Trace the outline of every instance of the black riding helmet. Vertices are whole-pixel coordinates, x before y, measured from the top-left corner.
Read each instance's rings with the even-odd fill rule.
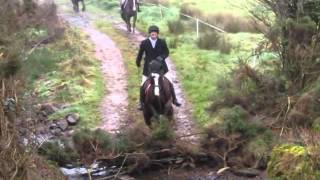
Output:
[[[158,27],[154,25],[150,26],[148,30],[149,34],[152,32],[157,32],[159,35],[159,27]]]

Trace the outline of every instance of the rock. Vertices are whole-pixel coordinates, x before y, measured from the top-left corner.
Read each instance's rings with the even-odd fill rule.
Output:
[[[44,116],[41,112],[38,116],[38,120],[41,122],[47,121],[47,116]]]
[[[49,127],[50,130],[56,129],[57,128],[57,124],[56,123],[52,123]]]
[[[50,133],[55,136],[59,136],[62,135],[62,130],[60,128],[56,128],[54,129],[50,129]]]
[[[62,119],[57,122],[57,127],[61,129],[62,131],[66,131],[68,127],[68,122],[64,119]]]
[[[40,108],[40,111],[43,111],[48,115],[52,114],[59,110],[56,106],[50,103],[45,103],[47,104],[42,104]]]
[[[80,115],[76,113],[71,113],[66,116],[66,120],[70,126],[74,126],[75,125],[79,122],[80,118]]]

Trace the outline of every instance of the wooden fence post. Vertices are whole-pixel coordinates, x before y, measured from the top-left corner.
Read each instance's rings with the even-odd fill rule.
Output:
[[[163,19],[163,14],[162,9],[160,4],[158,5],[160,10],[161,20]]]
[[[200,19],[196,18],[196,28],[197,34],[197,38],[199,38],[199,20]]]

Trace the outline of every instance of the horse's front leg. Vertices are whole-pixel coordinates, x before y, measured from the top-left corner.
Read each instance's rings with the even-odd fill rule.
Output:
[[[82,10],[83,12],[87,9],[86,8],[84,0],[82,0]]]
[[[128,32],[131,32],[131,24],[130,20],[131,22],[131,17],[128,17],[127,20],[127,24]]]
[[[152,129],[151,123],[152,113],[150,113],[147,109],[143,109],[143,112],[144,120],[147,126],[151,129]]]
[[[135,33],[136,19],[137,21],[137,15],[135,15],[133,19],[133,33]]]

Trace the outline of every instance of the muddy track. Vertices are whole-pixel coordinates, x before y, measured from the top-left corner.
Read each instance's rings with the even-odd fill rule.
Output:
[[[64,12],[63,10],[59,11],[59,16],[69,23],[71,25],[80,28],[85,34],[89,36],[95,48],[95,57],[101,61],[101,69],[103,74],[106,87],[106,94],[102,101],[100,106],[100,110],[102,118],[102,123],[101,128],[105,130],[110,133],[116,133],[125,125],[128,118],[128,104],[127,81],[127,76],[126,71],[121,54],[120,50],[112,40],[106,35],[97,30],[91,25],[89,20],[83,16],[77,14]]]
[[[196,126],[194,118],[192,116],[192,108],[191,104],[187,99],[185,95],[178,77],[175,66],[169,56],[166,60],[169,70],[169,75],[173,82],[176,94],[178,99],[182,104],[182,106],[178,108],[174,107],[175,117],[175,124],[174,129],[176,134],[180,139],[189,143],[195,144],[199,144],[200,136],[195,134],[199,133],[198,127]],[[117,21],[116,23],[113,19],[109,19],[106,17],[109,21],[111,20],[115,28],[125,33],[128,38],[138,47],[141,41],[147,38],[141,32],[137,31],[133,34],[127,32],[126,27],[124,23]]]
[[[98,19],[104,19],[112,23],[114,27],[127,37],[137,47],[142,40],[146,38],[142,33],[136,31],[136,34],[127,33],[125,24],[116,17],[105,15],[98,15],[88,12],[77,14],[71,12],[67,13],[61,10],[60,12],[60,16],[71,24],[83,29],[83,31],[89,35],[96,48],[96,57],[102,61],[102,69],[106,78],[107,94],[101,106],[101,112],[103,116],[103,128],[109,131],[117,131],[121,126],[126,124],[125,120],[127,119],[127,108],[128,104],[127,95],[126,73],[120,51],[115,44],[107,35],[103,34],[94,28],[90,23]],[[177,76],[175,67],[169,57],[166,61],[169,67],[169,72],[170,76],[173,81],[177,96],[182,105],[180,108],[175,108],[175,124],[174,129],[178,139],[197,145],[199,144],[200,135],[191,135],[199,132],[199,131],[192,116],[192,105],[187,101],[180,82]],[[65,4],[65,8],[67,8],[69,4]]]

